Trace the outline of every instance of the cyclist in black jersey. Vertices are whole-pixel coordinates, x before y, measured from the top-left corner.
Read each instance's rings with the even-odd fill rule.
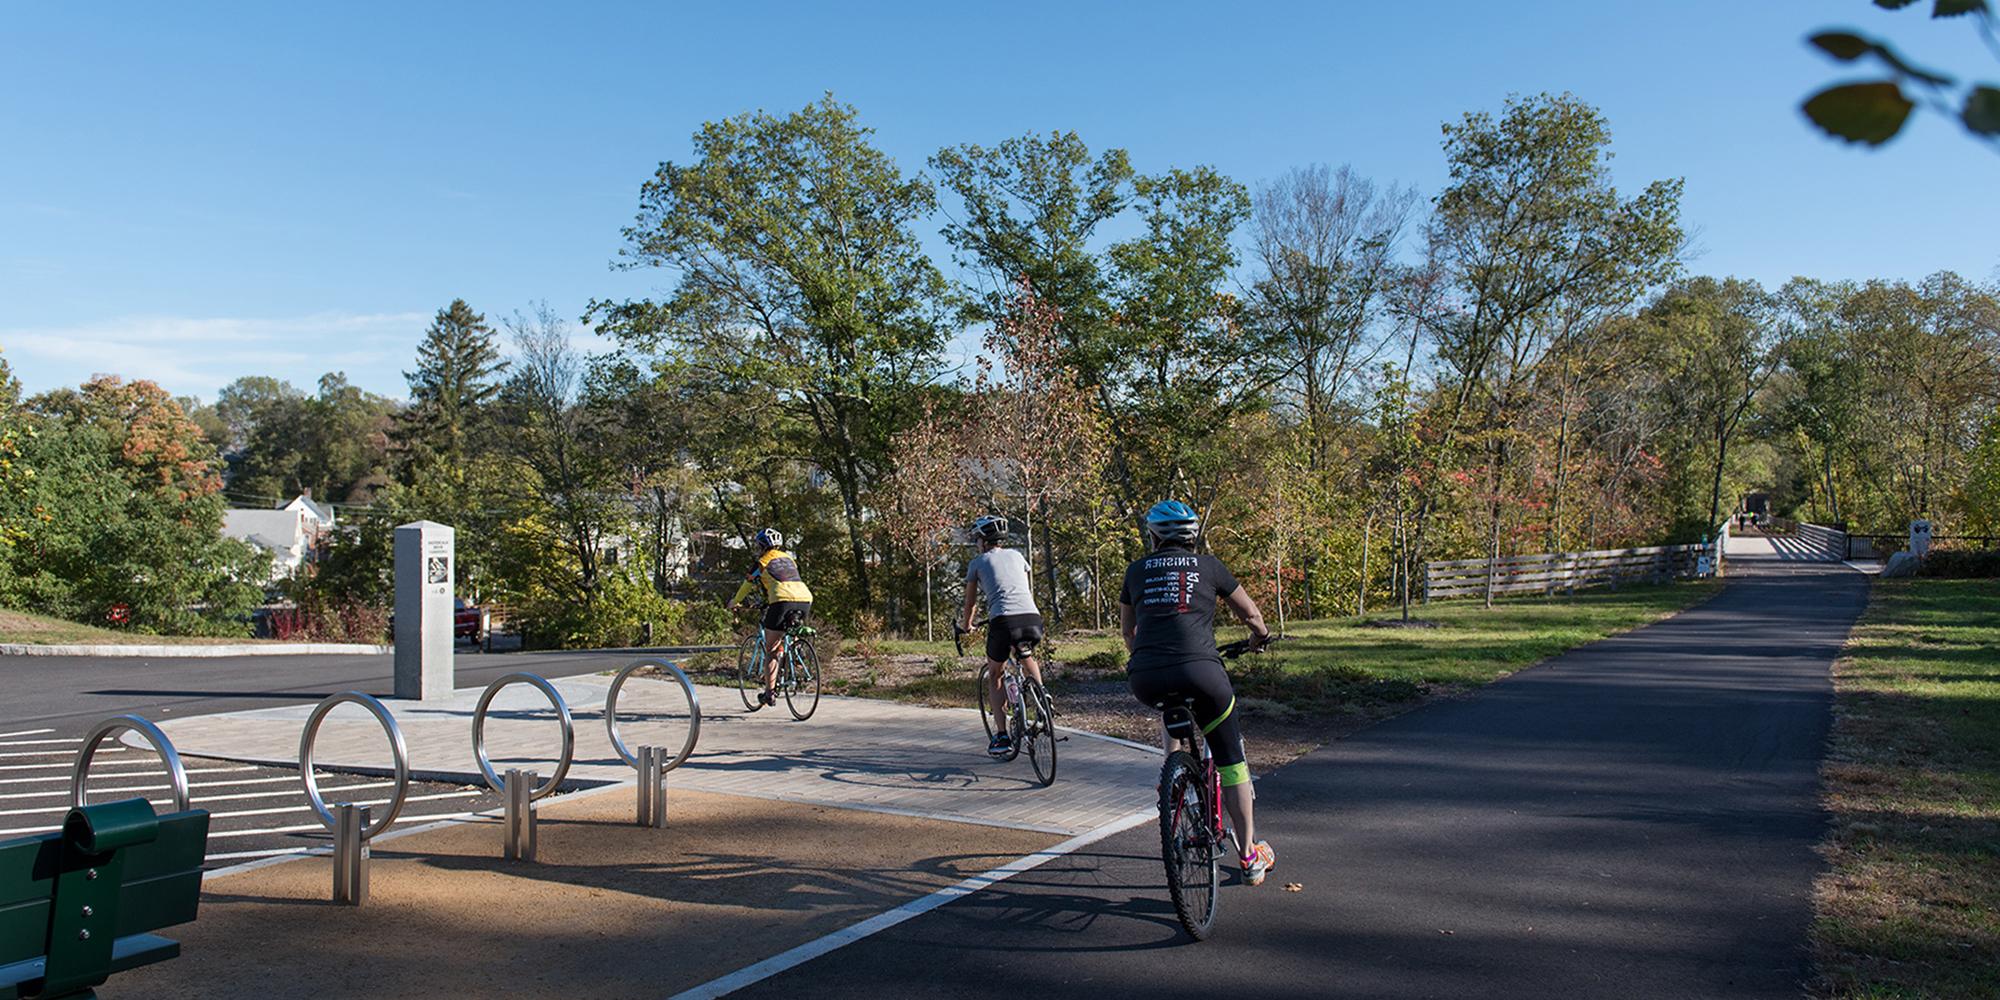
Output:
[[[1155,550],[1128,566],[1120,596],[1121,628],[1129,652],[1128,683],[1135,696],[1150,706],[1185,697],[1194,698],[1193,710],[1219,770],[1223,801],[1242,851],[1242,871],[1247,884],[1259,885],[1276,861],[1269,843],[1255,840],[1252,788],[1232,689],[1214,639],[1214,622],[1218,600],[1251,630],[1257,646],[1271,639],[1258,607],[1219,558],[1192,551],[1201,525],[1193,508],[1172,499],[1153,506],[1146,519]]]

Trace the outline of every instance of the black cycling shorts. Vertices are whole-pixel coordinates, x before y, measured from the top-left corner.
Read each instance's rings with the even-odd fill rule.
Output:
[[[1045,635],[1043,617],[1038,614],[1005,615],[991,619],[988,623],[986,635],[986,655],[989,661],[1003,663],[1009,660],[1015,647],[1025,644],[1032,646],[1041,642]]]
[[[1233,689],[1220,660],[1200,659],[1163,666],[1142,668],[1128,673],[1128,684],[1133,694],[1150,707],[1176,707],[1186,698],[1193,698],[1192,710],[1196,722],[1204,732],[1206,741],[1225,785],[1237,784],[1247,779],[1246,756],[1234,702]]]
[[[771,602],[765,607],[761,623],[763,629],[780,631],[805,624],[812,602],[791,601]]]

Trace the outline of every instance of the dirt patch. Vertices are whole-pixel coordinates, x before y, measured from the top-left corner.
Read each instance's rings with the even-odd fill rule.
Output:
[[[670,793],[670,828],[661,832],[633,826],[630,791],[611,792],[547,806],[540,828],[540,863],[502,862],[498,822],[463,824],[382,844],[374,852],[368,905],[355,908],[330,905],[330,861],[320,857],[207,880],[198,921],[166,932],[184,945],[181,958],[114,977],[106,994],[133,997],[251,996],[311,1000],[332,995],[407,998],[668,996],[1049,845],[1058,838],[1045,834],[676,790]]]

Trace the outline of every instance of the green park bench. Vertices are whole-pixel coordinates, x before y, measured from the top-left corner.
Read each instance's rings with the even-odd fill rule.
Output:
[[[146,799],[136,798],[71,809],[60,832],[0,841],[0,1000],[95,997],[93,989],[114,974],[178,956],[180,944],[150,932],[196,919],[210,815],[202,809],[157,816]]]

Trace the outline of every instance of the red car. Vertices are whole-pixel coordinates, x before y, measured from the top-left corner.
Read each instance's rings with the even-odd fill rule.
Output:
[[[481,609],[462,598],[455,598],[454,627],[453,634],[455,639],[461,638],[470,640],[476,643],[482,639],[481,622],[482,616]]]

